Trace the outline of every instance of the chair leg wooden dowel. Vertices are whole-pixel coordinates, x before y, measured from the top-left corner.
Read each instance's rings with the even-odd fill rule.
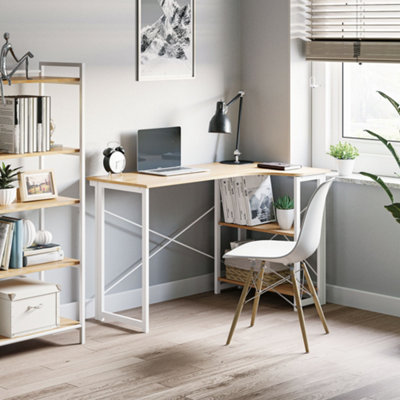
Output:
[[[301,263],[307,283],[307,284],[313,298],[314,302],[318,315],[327,334],[329,333],[329,331],[325,317],[321,306],[319,300],[318,296],[316,292],[310,276],[307,268],[304,262]]]
[[[235,313],[230,330],[227,340],[226,345],[229,345],[230,343],[240,315],[245,301],[250,284],[253,274],[253,270],[250,270],[246,281],[241,294]]]
[[[295,274],[293,268],[291,268],[290,273],[294,291],[294,295],[296,303],[297,312],[303,338],[303,340],[305,348],[305,352],[308,353],[309,351],[308,343],[305,326],[304,316],[300,297],[299,290]]]
[[[253,304],[251,320],[250,327],[254,326],[256,316],[259,304],[260,298],[260,294],[262,286],[264,273],[265,269],[265,263],[264,261],[257,277],[256,288],[255,296]]]

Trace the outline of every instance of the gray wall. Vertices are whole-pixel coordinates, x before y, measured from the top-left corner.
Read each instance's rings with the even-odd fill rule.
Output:
[[[202,0],[196,2],[196,78],[191,80],[147,82],[136,82],[136,1],[76,0],[57,2],[49,0],[28,1],[17,0],[4,3],[1,14],[2,32],[9,31],[16,54],[21,55],[29,49],[35,55],[31,68],[37,68],[38,61],[86,62],[86,115],[87,175],[103,174],[101,153],[111,139],[121,141],[127,150],[128,171],[135,168],[135,137],[137,129],[142,128],[182,125],[183,164],[207,162],[229,157],[234,145],[234,137],[214,135],[208,132],[208,123],[220,98],[232,97],[240,87],[240,13],[239,0]],[[212,184],[204,184],[153,190],[150,195],[152,228],[169,235],[191,222],[212,205]],[[212,260],[173,245],[152,260],[151,285],[212,272]],[[107,282],[111,282],[125,269],[139,258],[139,231],[126,224],[107,218]],[[63,100],[65,88],[60,88],[60,98],[54,92],[53,105],[57,142],[67,143],[71,136],[72,118],[66,118],[74,94]],[[49,229],[53,231],[55,241],[60,241],[69,252],[76,248],[76,238],[70,236],[71,210],[49,211]],[[88,298],[94,293],[94,245],[93,190],[88,188],[87,215],[87,284]],[[47,163],[55,170],[61,194],[74,192],[77,167],[73,160],[57,157]],[[180,239],[206,252],[212,253],[213,220],[208,216]],[[140,206],[138,197],[108,193],[107,208],[140,222]],[[69,270],[48,273],[49,279],[61,282],[63,286],[62,303],[76,300],[76,286]],[[138,287],[138,274],[116,289],[118,291]],[[161,240],[151,235],[152,247]]]

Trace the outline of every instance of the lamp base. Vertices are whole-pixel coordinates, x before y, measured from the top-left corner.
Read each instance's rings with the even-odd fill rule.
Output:
[[[234,160],[224,160],[226,161],[221,161],[219,162],[223,164],[238,165],[245,164],[249,164],[253,163],[253,161],[243,160],[236,161]]]

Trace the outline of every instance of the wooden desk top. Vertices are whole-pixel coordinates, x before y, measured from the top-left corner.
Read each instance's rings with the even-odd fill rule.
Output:
[[[230,165],[218,163],[209,163],[205,164],[195,165],[190,167],[208,169],[208,172],[187,174],[167,177],[137,173],[126,173],[111,175],[87,177],[88,181],[120,185],[131,186],[146,188],[153,188],[201,182],[234,177],[254,175],[264,175],[287,176],[298,177],[316,175],[323,175],[332,171],[318,168],[304,167],[299,169],[288,171],[282,171],[258,168],[257,163],[238,165]]]

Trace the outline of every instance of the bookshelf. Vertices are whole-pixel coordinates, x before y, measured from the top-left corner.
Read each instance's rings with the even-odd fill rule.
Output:
[[[79,176],[77,180],[79,187],[79,198],[60,196],[53,199],[24,202],[18,201],[10,205],[0,207],[0,215],[22,212],[39,212],[39,230],[45,229],[45,210],[49,208],[71,206],[79,207],[79,225],[73,235],[79,235],[79,249],[77,258],[70,258],[66,257],[61,261],[52,262],[34,265],[18,269],[0,270],[0,280],[35,273],[39,273],[40,280],[45,280],[45,272],[62,268],[74,267],[78,270],[79,288],[79,321],[61,317],[60,326],[53,329],[46,330],[12,338],[0,337],[0,346],[71,330],[76,329],[80,331],[80,343],[84,345],[85,339],[85,250],[84,246],[85,230],[85,153],[84,104],[84,80],[85,66],[81,63],[65,63],[39,62],[40,75],[29,78],[21,77],[12,78],[12,85],[28,85],[35,84],[38,89],[38,95],[45,95],[46,84],[65,85],[78,85],[79,121],[79,127],[77,132],[79,143],[79,148],[65,147],[44,152],[39,152],[20,154],[0,154],[0,162],[15,159],[20,159],[36,157],[39,162],[39,169],[45,169],[45,159],[49,156],[56,156],[73,155],[79,159]],[[70,71],[72,76],[63,77],[59,76],[45,75],[48,68],[55,70],[59,68]]]

